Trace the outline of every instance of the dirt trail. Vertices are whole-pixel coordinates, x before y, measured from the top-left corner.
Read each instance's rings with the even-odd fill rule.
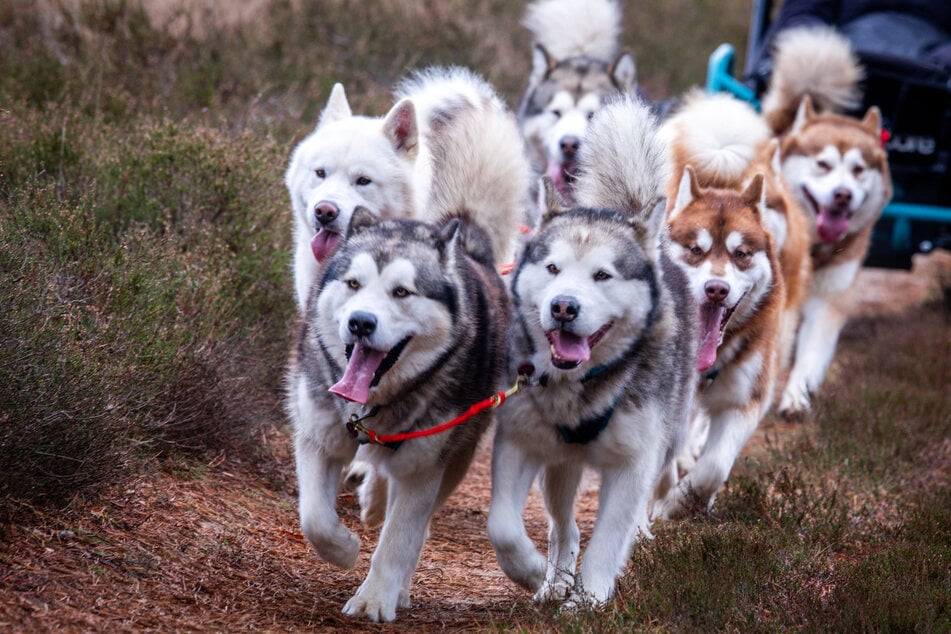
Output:
[[[490,435],[486,435],[467,478],[435,518],[413,584],[413,609],[399,611],[396,625],[381,626],[352,620],[340,614],[343,605],[365,577],[378,532],[359,525],[354,495],[342,492],[338,504],[342,520],[364,540],[357,568],[341,571],[321,562],[300,537],[297,521],[293,460],[286,430],[271,427],[262,432],[261,441],[275,458],[274,464],[252,467],[236,457],[223,455],[204,466],[177,473],[172,465],[158,474],[107,492],[102,501],[75,513],[42,516],[38,522],[13,527],[0,547],[0,632],[171,631],[287,631],[307,629],[387,632],[485,629],[496,623],[511,627],[532,614],[538,623],[550,618],[532,606],[528,596],[502,575],[484,529],[490,497]],[[876,315],[906,308],[934,292],[934,275],[863,270],[858,288],[860,315]],[[597,503],[596,478],[585,477],[577,514],[583,542],[590,534]],[[794,430],[768,418],[745,450],[746,455],[759,453]],[[526,514],[528,530],[537,543],[545,543],[546,521],[537,493],[533,491]]]

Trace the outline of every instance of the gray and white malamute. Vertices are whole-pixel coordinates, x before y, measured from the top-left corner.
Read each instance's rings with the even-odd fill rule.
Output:
[[[636,86],[636,68],[633,55],[628,52],[618,52],[618,38],[621,27],[621,9],[617,0],[598,0],[583,2],[572,0],[537,0],[528,6],[523,23],[533,34],[534,40],[532,71],[518,111],[519,126],[529,145],[535,170],[550,177],[564,201],[572,202],[575,180],[589,121],[607,99],[617,94],[633,94]]]
[[[340,523],[335,507],[342,471],[357,454],[373,467],[359,490],[364,522],[385,521],[368,575],[343,612],[375,621],[393,621],[398,607],[410,607],[410,584],[432,516],[465,474],[478,440],[490,420],[487,412],[440,434],[385,444],[367,443],[371,431],[384,436],[429,429],[458,416],[474,404],[494,394],[501,379],[509,301],[495,266],[499,249],[516,231],[515,213],[526,196],[531,171],[522,149],[514,116],[491,99],[481,108],[463,100],[434,111],[427,122],[433,171],[424,215],[432,220],[382,220],[363,208],[355,210],[345,238],[324,265],[308,297],[289,373],[288,411],[294,425],[301,523],[304,535],[323,560],[344,568],[356,565],[361,540]],[[431,71],[412,80],[424,83],[442,71]]]
[[[655,199],[663,184],[663,149],[654,136],[656,122],[644,105],[628,97],[605,106],[592,120],[578,188],[579,208],[563,209],[550,183],[546,182],[548,208],[516,267],[511,285],[513,300],[509,372],[530,375],[533,384],[499,410],[492,469],[493,493],[487,528],[501,567],[512,580],[534,592],[537,601],[604,602],[611,596],[638,533],[649,535],[648,506],[656,486],[660,496],[674,481],[669,468],[686,432],[694,389],[695,330],[696,308],[683,273],[661,248],[666,229],[664,204]],[[577,578],[575,572],[579,549],[579,532],[572,513],[576,492],[585,464],[596,470],[601,478],[598,518]],[[541,491],[550,516],[548,561],[539,553],[525,531],[522,514],[531,485],[539,472]]]

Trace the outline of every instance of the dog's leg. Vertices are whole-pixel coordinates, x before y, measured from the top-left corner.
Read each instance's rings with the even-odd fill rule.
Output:
[[[833,357],[839,334],[846,321],[847,311],[838,302],[834,302],[824,297],[812,297],[806,303],[803,310],[803,317],[797,338],[795,358],[779,407],[779,412],[782,417],[791,420],[800,419],[806,415],[811,407],[810,394],[815,393],[820,386]]]
[[[698,510],[712,508],[717,492],[726,480],[736,458],[762,417],[763,404],[754,402],[743,408],[731,408],[711,414],[708,438],[702,452],[693,469],[671,491],[655,512],[655,516],[667,520],[679,518]]]
[[[652,460],[660,461],[661,455],[655,458],[639,457],[637,461],[620,467],[604,468],[601,473],[602,482],[599,494],[599,506],[595,526],[581,565],[577,593],[567,605],[585,604],[602,605],[613,595],[616,579],[624,570],[634,541],[638,534],[650,538],[648,511],[649,497],[652,491],[659,468]],[[650,478],[643,477],[648,473],[652,474]]]
[[[579,551],[580,533],[574,517],[574,502],[583,469],[581,464],[572,462],[559,465],[550,465],[542,470],[540,486],[545,504],[550,516],[548,560],[548,567],[544,583],[533,599],[537,602],[563,601],[569,597],[574,585],[574,577]]]
[[[408,596],[403,596],[418,562],[440,486],[441,473],[428,472],[410,480],[390,477],[386,517],[376,550],[372,556],[370,570],[367,577],[357,592],[346,604],[343,611],[350,616],[365,617],[375,622],[388,622],[396,619],[396,607],[408,602]]]
[[[363,480],[358,489],[358,495],[361,511],[361,521],[368,527],[377,527],[384,521],[387,499],[388,479],[376,469],[370,467],[364,471]]]
[[[532,592],[538,591],[545,577],[546,561],[538,552],[526,532],[522,515],[529,492],[540,465],[530,460],[513,441],[506,439],[504,429],[501,425],[496,433],[492,459],[492,497],[488,521],[488,532],[500,566],[507,576],[519,585]]]
[[[344,450],[335,452],[323,440],[319,442],[298,433],[295,439],[295,448],[299,493],[299,507],[302,532],[323,560],[343,568],[351,568],[356,564],[360,545],[360,539],[341,524],[335,509],[336,497],[342,475],[342,469],[352,458],[355,448],[351,439],[349,456],[346,451],[347,444],[341,443],[340,448]]]

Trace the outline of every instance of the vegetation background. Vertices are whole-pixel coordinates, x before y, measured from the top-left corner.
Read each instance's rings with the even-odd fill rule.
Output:
[[[123,575],[103,569],[102,557],[50,587],[57,565],[41,563],[50,538],[76,540],[86,549],[106,533],[74,530],[132,483],[197,479],[211,487],[216,466],[248,470],[260,477],[263,495],[293,500],[293,476],[281,403],[282,380],[294,314],[289,268],[291,218],[282,176],[291,148],[312,128],[334,82],[343,81],[355,112],[380,115],[391,105],[390,88],[409,69],[434,64],[465,64],[485,76],[514,107],[529,71],[531,42],[520,22],[525,4],[500,0],[251,0],[240,3],[211,0],[7,0],[0,5],[0,404],[0,585],[0,623],[24,631],[69,627],[204,629],[201,621],[156,620],[149,626],[129,615],[92,621],[95,606],[72,612],[42,593],[83,589],[80,573],[97,583],[122,582]],[[795,430],[795,440],[765,449],[741,469],[721,498],[716,517],[667,531],[635,553],[631,578],[610,613],[554,617],[518,602],[524,613],[474,612],[455,625],[468,629],[658,629],[691,630],[882,629],[938,631],[951,629],[951,501],[947,481],[951,457],[947,311],[936,305],[916,311],[911,329],[905,321],[869,321],[851,339],[814,423]],[[677,95],[703,80],[707,56],[722,41],[735,43],[741,60],[749,15],[749,0],[624,2],[623,44],[635,52],[641,84],[655,100]],[[135,526],[123,506],[105,527]],[[267,628],[246,615],[223,629]],[[285,620],[276,629],[297,629],[306,623]],[[126,552],[123,571],[135,570]]]

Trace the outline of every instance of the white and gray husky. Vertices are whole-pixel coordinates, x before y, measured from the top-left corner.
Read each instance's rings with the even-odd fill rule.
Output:
[[[371,431],[384,436],[429,429],[458,416],[472,405],[494,393],[501,379],[509,301],[494,264],[500,248],[516,231],[516,210],[527,195],[530,172],[513,114],[503,109],[488,85],[479,81],[476,86],[486,97],[477,104],[461,99],[431,110],[426,122],[433,168],[426,205],[417,216],[428,220],[382,220],[362,207],[355,209],[342,242],[323,264],[308,296],[289,372],[287,410],[294,425],[301,522],[304,535],[323,560],[344,568],[356,565],[361,540],[340,522],[335,509],[342,471],[357,454],[373,468],[359,490],[363,520],[369,524],[385,520],[367,578],[343,609],[346,614],[382,621],[394,620],[397,607],[410,607],[410,584],[432,516],[464,476],[479,438],[490,420],[487,412],[443,433],[399,442],[367,443]],[[405,88],[409,99],[448,72],[435,70],[415,77]]]
[[[661,496],[674,480],[669,468],[686,432],[694,392],[695,308],[684,274],[664,253],[665,209],[656,197],[663,184],[663,148],[654,136],[656,123],[646,106],[628,97],[606,105],[592,120],[578,191],[581,207],[564,209],[547,181],[547,211],[517,264],[512,282],[513,318],[509,348],[509,373],[529,374],[534,384],[499,410],[492,469],[493,493],[488,523],[489,535],[502,568],[513,581],[534,592],[536,600],[603,603],[611,596],[638,533],[649,535],[648,506],[656,486]],[[572,508],[584,465],[594,468],[602,477],[597,520],[576,579],[575,574],[580,539]],[[551,518],[547,563],[526,534],[521,515],[532,483],[540,472],[540,488]]]
[[[523,23],[533,34],[534,40],[532,71],[518,111],[521,130],[529,145],[536,171],[550,177],[564,201],[572,202],[576,176],[589,121],[607,99],[617,94],[633,94],[636,87],[636,68],[633,55],[624,51],[618,52],[618,39],[621,27],[621,9],[617,0],[595,0],[581,3],[574,0],[537,0],[528,6]]]
[[[342,84],[335,85],[315,129],[298,144],[292,154],[285,176],[294,215],[294,277],[298,308],[304,311],[307,294],[322,262],[329,258],[344,237],[355,209],[361,206],[382,219],[412,217],[427,199],[431,173],[428,122],[432,113],[463,102],[475,108],[500,109],[504,107],[499,97],[465,69],[454,68],[399,85],[396,93],[396,103],[383,118],[353,115]],[[500,254],[501,259],[511,254]]]

